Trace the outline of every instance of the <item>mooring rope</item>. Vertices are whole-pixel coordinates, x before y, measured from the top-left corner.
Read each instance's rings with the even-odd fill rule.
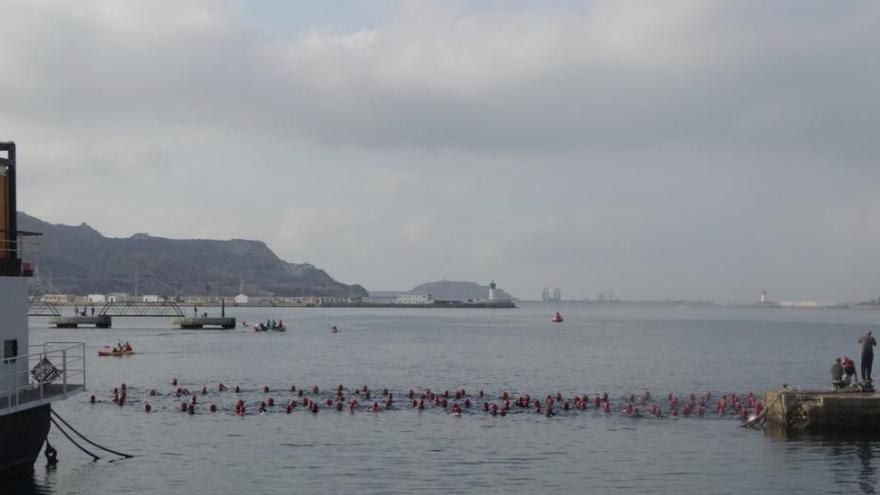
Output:
[[[55,411],[50,409],[51,413],[66,426],[84,441],[100,449],[113,454],[120,456],[124,458],[133,458],[133,455],[127,454],[110,449],[94,442],[89,439],[82,434],[73,427],[67,422]]]
[[[86,449],[86,448],[77,443],[55,420],[55,419],[50,417],[52,424],[72,443],[81,450],[92,457],[94,462],[100,459],[100,457]]]

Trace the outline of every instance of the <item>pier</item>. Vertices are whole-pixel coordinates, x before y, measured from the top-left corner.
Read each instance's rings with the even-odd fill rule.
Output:
[[[214,329],[234,329],[236,326],[236,318],[232,317],[184,317],[180,318],[175,318],[172,323],[182,329],[203,329],[207,328]]]
[[[841,392],[781,389],[764,391],[764,402],[767,406],[766,417],[768,423],[782,428],[787,432],[803,432],[818,433],[842,431],[880,432],[880,395],[869,392]]]
[[[86,316],[71,316],[67,317],[61,316],[54,316],[49,319],[49,324],[54,326],[57,328],[77,328],[80,326],[93,326],[96,328],[111,328],[112,324],[112,317],[104,315],[106,316],[96,316],[92,317]]]

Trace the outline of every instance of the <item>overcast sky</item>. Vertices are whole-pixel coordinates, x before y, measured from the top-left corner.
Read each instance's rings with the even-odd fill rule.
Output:
[[[401,289],[438,279],[491,280],[520,298],[539,298],[543,286],[560,287],[566,297],[580,298],[610,289],[622,298],[682,298],[750,302],[766,287],[772,299],[854,301],[880,296],[880,7],[876,1],[744,0],[444,1],[76,1],[5,0],[0,22],[0,138],[19,142],[21,209],[53,223],[88,223],[110,237],[146,232],[156,236],[261,239],[287,261],[315,263],[339,280],[373,289]]]

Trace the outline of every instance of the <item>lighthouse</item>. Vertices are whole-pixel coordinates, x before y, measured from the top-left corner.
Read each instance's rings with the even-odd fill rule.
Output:
[[[761,304],[765,304],[766,302],[766,290],[762,290],[760,298],[760,302]]]
[[[488,297],[489,301],[495,301],[495,295],[496,283],[492,280],[489,285],[489,293]]]

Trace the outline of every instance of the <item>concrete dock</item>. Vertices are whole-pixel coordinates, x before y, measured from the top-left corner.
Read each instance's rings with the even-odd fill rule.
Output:
[[[880,395],[867,392],[794,390],[790,389],[766,390],[763,398],[766,406],[766,418],[768,423],[782,428],[788,432],[805,432],[818,433],[853,430],[865,432],[880,432]]]
[[[175,318],[172,322],[174,325],[182,329],[203,329],[207,328],[216,329],[232,329],[236,327],[236,318],[230,317],[186,317],[182,318]]]
[[[72,316],[68,317],[62,316],[57,316],[49,318],[49,324],[53,325],[57,328],[77,328],[80,326],[93,326],[97,328],[111,328],[112,324],[112,318],[109,316],[95,316],[91,317],[87,316]]]

